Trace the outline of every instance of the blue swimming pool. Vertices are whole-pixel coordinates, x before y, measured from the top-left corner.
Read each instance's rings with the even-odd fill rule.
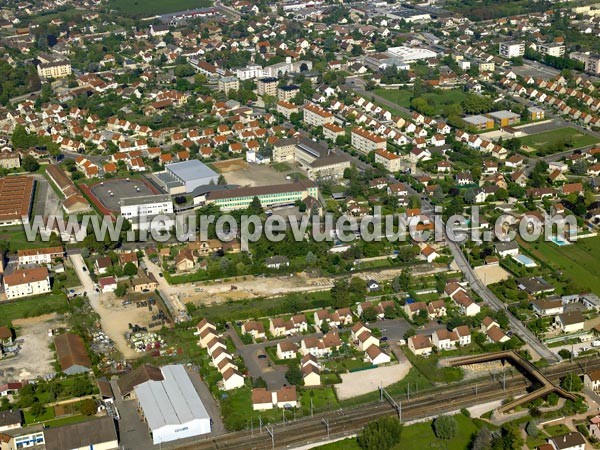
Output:
[[[571,243],[560,236],[551,236],[549,240],[558,246],[561,246],[570,245]]]
[[[523,254],[519,254],[515,256],[512,258],[526,267],[536,267],[537,265],[535,261],[527,256]]]

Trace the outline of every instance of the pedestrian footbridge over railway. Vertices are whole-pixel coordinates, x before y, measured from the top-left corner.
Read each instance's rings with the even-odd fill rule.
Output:
[[[498,408],[498,412],[503,413],[507,413],[519,406],[525,405],[539,398],[544,397],[553,392],[566,399],[576,400],[576,396],[553,383],[545,376],[530,362],[522,357],[514,351],[503,351],[473,356],[469,356],[454,359],[448,363],[454,367],[485,363],[495,361],[499,361],[510,364],[525,375],[535,386],[542,386],[537,389],[528,393],[524,396],[505,404]]]

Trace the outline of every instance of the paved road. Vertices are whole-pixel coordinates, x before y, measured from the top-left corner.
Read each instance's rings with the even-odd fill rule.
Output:
[[[223,421],[220,408],[217,402],[212,395],[209,388],[200,376],[197,368],[187,366],[186,370],[200,398],[213,422],[212,425],[212,434],[220,434],[226,431]]]

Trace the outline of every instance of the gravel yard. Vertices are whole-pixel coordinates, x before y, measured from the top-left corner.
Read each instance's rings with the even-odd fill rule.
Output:
[[[373,369],[350,373],[340,375],[343,383],[334,385],[339,401],[376,391],[380,385],[386,387],[403,379],[408,373],[411,367],[410,362],[406,361],[390,366],[380,367]]]

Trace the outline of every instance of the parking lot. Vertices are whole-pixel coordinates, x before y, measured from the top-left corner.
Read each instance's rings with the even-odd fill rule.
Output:
[[[111,179],[109,183],[100,182],[90,187],[92,193],[105,208],[111,211],[120,211],[120,202],[121,198],[138,197],[160,194],[150,183],[143,179],[140,178],[136,179]]]

